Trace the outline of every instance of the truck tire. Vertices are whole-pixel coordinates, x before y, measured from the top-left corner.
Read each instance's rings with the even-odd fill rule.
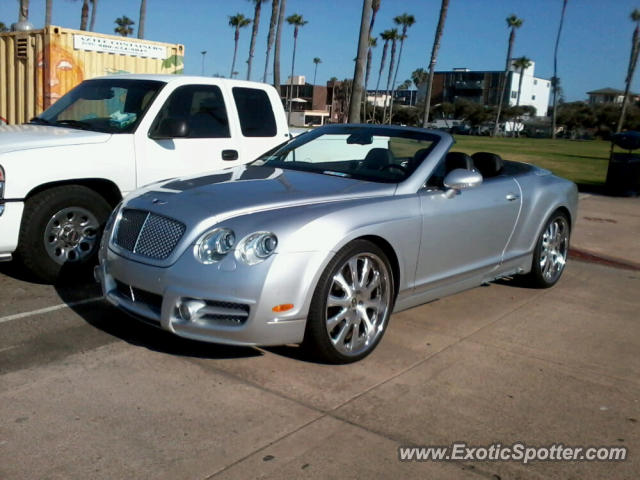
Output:
[[[100,195],[87,187],[76,185],[65,185],[40,192],[27,199],[21,225],[18,247],[16,253],[18,259],[35,278],[46,283],[56,283],[88,270],[96,263],[100,240],[104,225],[112,209],[108,202]]]

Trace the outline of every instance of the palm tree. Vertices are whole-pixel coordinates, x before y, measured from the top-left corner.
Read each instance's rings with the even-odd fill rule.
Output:
[[[267,82],[268,67],[270,58],[270,54],[274,41],[279,8],[279,0],[272,0],[272,7],[269,30],[268,33],[267,45],[265,65],[263,79],[263,83]]]
[[[18,17],[19,21],[28,21],[29,13],[29,0],[19,0],[19,15]]]
[[[119,34],[124,37],[125,37],[133,33],[133,28],[130,27],[136,23],[124,14],[122,17],[116,19],[115,22],[118,26],[114,29],[115,33]]]
[[[377,99],[381,78],[384,69],[389,43],[397,34],[397,30],[390,30],[392,29],[383,31],[380,35],[381,39],[384,40],[383,48],[380,65],[378,77],[376,85],[376,89],[374,95],[374,102],[373,109],[372,120],[375,124],[375,111],[377,104]]]
[[[412,83],[411,79],[406,79],[405,81],[398,86],[398,90],[407,90],[411,88]]]
[[[369,47],[367,53],[367,57],[365,79],[364,87],[363,104],[363,117],[365,123],[367,118],[366,112],[367,98],[367,88],[370,77],[372,61],[372,49],[377,47],[377,37],[369,37]]]
[[[554,53],[554,71],[552,79],[553,102],[552,123],[552,139],[556,139],[556,128],[557,100],[559,85],[559,80],[557,76],[557,58],[559,43],[563,25],[567,3],[567,0],[563,0],[563,4],[559,26],[555,44]]]
[[[372,48],[377,47],[377,39],[374,37],[370,37],[368,50],[367,55],[366,69],[364,90],[363,101],[363,118],[366,123],[367,86],[370,74],[372,57]],[[373,30],[377,13],[380,10],[381,0],[372,0],[371,13],[371,20],[369,26],[369,36]]]
[[[425,83],[427,81],[428,75],[427,71],[424,70],[424,68],[418,68],[411,73],[411,78],[413,83],[415,87],[419,90],[421,85]]]
[[[384,106],[382,124],[386,123],[387,104],[387,100],[392,104],[392,98],[389,98],[391,82],[392,82],[394,70],[395,60],[397,42],[399,38],[398,30],[394,28],[390,30],[392,32],[391,45],[391,53],[390,62],[387,81],[385,93],[385,102]]]
[[[640,47],[640,10],[634,9],[630,16],[631,20],[636,23],[632,38],[632,45],[630,57],[627,74],[625,82],[626,82],[622,106],[616,132],[620,132],[623,126],[627,108],[630,88],[637,63]]]
[[[504,74],[501,80],[499,101],[498,106],[494,128],[494,136],[498,135],[500,116],[503,104],[508,76],[511,65],[511,56],[514,43],[516,30],[522,26],[524,20],[519,18],[514,14],[512,14],[506,18],[507,25],[510,30],[505,68]]]
[[[304,20],[303,16],[298,14],[293,14],[286,18],[287,24],[294,26],[293,38],[294,36],[294,41],[292,57],[291,78],[290,77],[289,99],[288,120],[290,124],[291,114],[291,101],[293,97],[293,86],[292,82],[294,74],[295,63],[295,59],[297,44],[298,33],[300,28],[308,23],[308,22]]]
[[[349,123],[359,123],[361,120],[361,111],[362,99],[365,92],[363,89],[370,35],[369,34],[369,29],[372,6],[372,0],[363,0],[363,4],[357,54],[352,87],[352,93],[349,106]]]
[[[2,22],[0,22],[0,33],[8,32],[9,30],[6,25]]]
[[[252,33],[250,42],[249,57],[247,61],[247,80],[250,80],[252,67],[252,62],[254,55],[256,38],[258,33],[262,3],[267,0],[249,0],[255,3]]]
[[[322,61],[319,57],[315,57],[313,60],[314,65],[315,63],[314,72],[314,76],[313,85],[317,84],[316,83],[316,80],[318,64],[322,63]]]
[[[234,40],[235,42],[233,58],[231,67],[230,78],[233,78],[235,71],[234,72],[237,54],[238,44],[240,32],[240,29],[246,27],[251,23],[251,20],[240,13],[238,13],[233,16],[229,16],[229,20],[228,24],[234,29]]]
[[[144,38],[144,33],[146,18],[146,6],[147,0],[141,0],[140,6],[139,17],[139,24],[138,29],[137,38],[142,39]]]
[[[392,119],[393,101],[393,94],[395,87],[396,82],[402,54],[404,41],[407,37],[407,31],[415,22],[415,18],[412,14],[403,13],[402,15],[396,16],[393,20],[395,24],[402,27],[402,32],[400,36],[400,50],[399,50],[397,63],[393,78],[391,96],[391,101],[389,109],[389,123],[391,124]]]
[[[513,67],[520,70],[518,89],[517,95],[516,106],[520,106],[520,100],[522,83],[524,75],[524,71],[531,66],[532,63],[530,59],[525,56],[517,58],[513,61]]]
[[[45,26],[49,26],[51,24],[52,16],[52,6],[53,0],[46,0],[45,7]]]
[[[282,27],[284,19],[285,10],[286,4],[286,0],[280,0],[280,4],[278,17],[275,43],[274,50],[274,70],[273,74],[274,78],[274,86],[280,94],[281,91],[280,70],[280,48],[282,31]]]
[[[427,80],[427,84],[425,102],[425,109],[423,117],[423,128],[427,126],[430,111],[432,87],[436,62],[444,27],[449,4],[449,0],[442,0],[438,24],[436,30],[431,56],[429,67],[429,72]]]
[[[82,6],[81,9],[81,19],[80,30],[84,30],[83,31],[87,30],[89,15],[89,0],[83,0]]]

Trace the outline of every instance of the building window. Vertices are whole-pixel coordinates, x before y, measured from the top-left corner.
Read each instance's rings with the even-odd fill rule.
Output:
[[[511,94],[511,98],[515,98],[513,99],[517,98],[517,93],[516,91],[512,91]]]
[[[537,79],[534,79],[533,82],[534,85],[537,85]]]
[[[534,95],[532,95],[532,100],[535,100],[536,98],[536,96]]]

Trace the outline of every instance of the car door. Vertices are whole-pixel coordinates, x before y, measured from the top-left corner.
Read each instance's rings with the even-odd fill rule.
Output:
[[[472,279],[481,279],[500,264],[503,252],[513,231],[520,209],[520,190],[518,184],[511,176],[503,175],[486,179],[478,186],[461,190],[450,198],[444,194],[444,189],[423,189],[418,194],[420,199],[423,224],[420,251],[416,273],[416,288],[418,292]]]
[[[140,186],[166,178],[194,174],[227,167],[242,163],[240,146],[237,140],[236,121],[233,121],[235,113],[228,108],[229,103],[219,85],[185,85],[177,87],[169,96],[160,109],[146,134],[136,136],[136,155],[137,185]],[[153,139],[153,133],[163,121],[171,118],[185,120],[189,130],[185,137],[168,139]]]

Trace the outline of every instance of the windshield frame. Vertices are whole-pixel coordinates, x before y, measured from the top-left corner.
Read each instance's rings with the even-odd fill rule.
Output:
[[[355,124],[344,124],[342,125],[326,125],[303,133],[281,144],[266,152],[249,164],[253,166],[269,166],[286,170],[300,171],[384,184],[400,184],[411,178],[439,144],[443,137],[432,131],[413,127],[390,126]],[[337,170],[313,168],[314,163],[304,162],[267,161],[266,159],[278,153],[285,154],[324,135],[349,135],[363,132],[376,136],[384,136],[427,141],[431,141],[423,158],[404,178],[398,179],[391,178],[387,179],[358,174],[357,171],[349,172],[344,172]]]
[[[160,93],[166,86],[168,82],[159,80],[122,78],[114,77],[110,78],[101,77],[86,80],[77,85],[39,115],[31,119],[29,123],[38,124],[42,124],[55,127],[68,128],[113,134],[132,134],[136,132],[139,126]],[[130,88],[130,86],[144,84],[151,90],[155,87],[155,91],[148,101],[144,108],[133,122],[122,129],[110,128],[102,128],[80,120],[74,120],[66,119],[57,121],[57,117],[77,101],[80,97],[79,93],[82,89],[97,83],[105,83],[100,87],[111,87]]]

